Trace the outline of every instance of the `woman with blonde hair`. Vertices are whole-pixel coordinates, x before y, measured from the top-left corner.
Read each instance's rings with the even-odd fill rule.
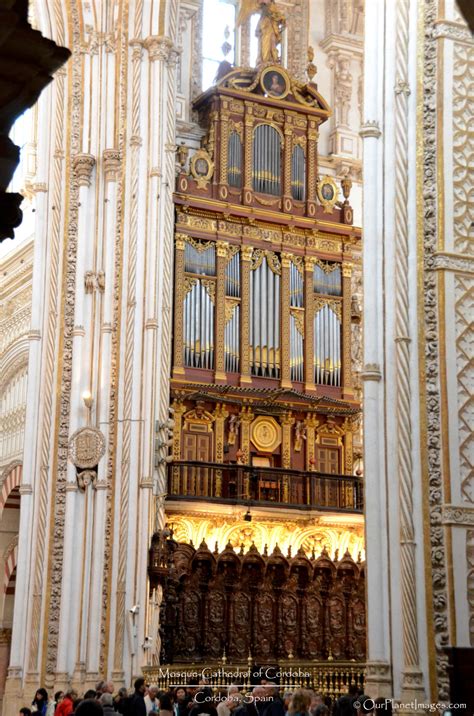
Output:
[[[290,701],[288,709],[288,714],[292,716],[306,716],[309,714],[309,710],[311,702],[311,693],[307,690],[301,689],[297,689],[293,694]]]

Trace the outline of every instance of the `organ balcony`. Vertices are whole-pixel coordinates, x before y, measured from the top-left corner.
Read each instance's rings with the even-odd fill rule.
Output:
[[[355,476],[340,475],[272,468],[191,461],[175,462],[168,466],[168,499],[251,505],[263,505],[277,507],[288,507],[306,510],[361,513],[363,509],[363,492],[361,479]]]

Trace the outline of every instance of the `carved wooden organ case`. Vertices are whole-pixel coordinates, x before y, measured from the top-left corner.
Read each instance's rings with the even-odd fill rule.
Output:
[[[176,219],[172,392],[175,408],[174,461],[236,462],[288,469],[352,475],[352,435],[359,410],[353,391],[351,363],[351,277],[354,247],[360,240],[360,231],[352,226],[353,212],[349,202],[350,180],[343,180],[340,187],[332,177],[318,174],[318,128],[330,116],[330,109],[313,83],[300,84],[279,65],[265,65],[255,69],[230,69],[213,87],[197,98],[194,105],[205,133],[201,148],[188,155],[187,147],[179,147],[177,156],[180,166],[175,195]]]

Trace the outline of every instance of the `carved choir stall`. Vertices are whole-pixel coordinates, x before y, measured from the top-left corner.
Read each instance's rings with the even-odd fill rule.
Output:
[[[282,18],[268,9],[262,11],[258,33],[269,33],[257,69],[235,68],[223,62],[215,85],[197,98],[194,106],[205,134],[201,149],[190,154],[183,145],[177,152],[180,166],[175,195],[176,216],[172,398],[174,426],[171,462],[168,466],[168,507],[183,512],[201,502],[217,511],[231,505],[264,505],[285,520],[284,509],[360,516],[362,509],[362,485],[353,468],[353,432],[357,430],[360,407],[354,397],[351,364],[351,275],[361,231],[352,225],[353,212],[349,202],[351,183],[318,174],[318,128],[331,114],[315,83],[301,84],[274,59],[273,47]],[[234,553],[230,545],[220,554],[211,554],[204,543],[197,551],[193,545],[179,545],[162,577],[165,583],[162,621],[164,658],[190,660],[226,652],[237,659],[247,657],[249,649],[256,657],[277,659],[290,653],[312,658],[327,656],[330,648],[335,658],[364,658],[363,569],[349,558],[333,563],[326,553],[313,562],[304,553],[289,559],[280,554]],[[256,642],[255,625],[269,622],[265,639]],[[346,580],[349,561],[356,579],[350,589]],[[154,587],[161,580],[151,564],[149,573]]]

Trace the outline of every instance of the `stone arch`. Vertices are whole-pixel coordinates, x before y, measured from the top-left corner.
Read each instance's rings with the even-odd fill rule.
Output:
[[[0,521],[1,521],[6,503],[13,490],[20,487],[22,479],[22,463],[19,461],[14,461],[5,468],[0,478]]]

